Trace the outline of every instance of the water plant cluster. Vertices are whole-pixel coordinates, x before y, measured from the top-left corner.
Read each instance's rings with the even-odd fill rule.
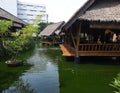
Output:
[[[120,93],[120,72],[115,79],[114,77],[114,81],[110,82],[112,83],[110,84],[109,85],[115,88],[117,90],[113,92],[116,93]]]

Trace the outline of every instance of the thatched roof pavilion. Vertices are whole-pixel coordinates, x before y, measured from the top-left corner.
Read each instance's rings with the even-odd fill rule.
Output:
[[[100,38],[104,39],[106,34],[105,31],[107,29],[113,30],[109,33],[114,33],[118,35],[119,32],[120,34],[120,0],[87,0],[83,6],[78,9],[74,15],[68,21],[63,27],[61,31],[65,33],[65,36],[64,41],[65,41],[61,47],[64,56],[102,56],[120,56],[120,43],[105,43],[107,42],[103,40],[103,42],[99,44],[97,44],[97,43],[94,39],[98,40]]]
[[[63,20],[62,22],[54,23],[47,26],[39,35],[41,37],[45,37],[47,38],[44,38],[48,40],[43,40],[43,43],[47,43],[51,44],[58,43],[58,39],[57,41],[55,37],[57,35],[58,36],[64,23],[65,23]]]
[[[88,0],[81,8],[80,6],[80,10],[79,8],[76,12],[65,25],[64,28],[67,29],[77,20],[79,19],[82,20],[93,21],[108,22],[120,22],[120,0]]]
[[[55,33],[56,31],[61,29],[61,28],[65,22],[63,20],[62,22],[54,23],[49,25],[42,31],[41,32],[39,36],[49,36]]]
[[[20,28],[26,25],[27,25],[29,24],[25,22],[15,16],[1,8],[0,9],[0,19],[10,20],[13,21],[13,26],[16,27]]]

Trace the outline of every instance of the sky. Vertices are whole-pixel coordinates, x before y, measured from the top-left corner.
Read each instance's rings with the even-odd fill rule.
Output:
[[[48,21],[51,22],[58,22],[63,21],[67,22],[76,11],[88,0],[19,0],[19,1],[32,3],[39,4],[45,4],[46,6],[46,11],[48,15]]]

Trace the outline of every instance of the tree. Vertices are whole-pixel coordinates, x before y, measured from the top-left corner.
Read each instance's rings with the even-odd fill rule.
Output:
[[[42,22],[38,24],[38,27],[40,32],[39,33],[45,29],[48,25],[53,24],[53,22],[47,23]]]
[[[42,31],[47,27],[48,23],[47,23],[42,22],[38,24],[39,27],[39,31]]]
[[[39,23],[40,25],[41,21],[41,20],[44,15],[37,15],[35,19],[31,20],[33,21],[32,24],[36,26],[38,26]]]
[[[5,44],[5,48],[11,57],[10,61],[12,62],[16,61],[16,58],[17,56],[21,51],[30,49],[34,44],[31,44],[31,43],[33,40],[32,35],[33,33],[37,33],[38,30],[37,27],[30,25],[27,26],[19,30],[15,33],[14,32],[12,33],[11,31],[11,34],[12,38],[10,38],[6,39]]]
[[[34,33],[38,33],[38,27],[30,25],[27,26],[21,29],[16,32],[11,32],[10,29],[13,23],[12,21],[0,20],[0,35],[1,43],[3,44],[1,44],[3,48],[11,58],[10,60],[14,60],[20,51],[24,50],[28,50],[33,44],[31,44],[31,41],[33,41],[32,34]]]
[[[8,60],[12,62],[15,61],[17,56],[21,51],[30,49],[31,48],[34,46],[34,41],[32,37],[33,32],[34,33],[38,33],[38,27],[36,26],[29,25],[21,29],[16,32],[11,32],[10,29],[13,23],[12,21],[0,20],[0,44],[1,42],[0,47],[3,47],[3,50],[10,56],[10,60]]]
[[[5,37],[8,36],[10,26],[11,27],[13,23],[12,21],[0,20],[0,32],[1,42],[4,49],[5,47]]]

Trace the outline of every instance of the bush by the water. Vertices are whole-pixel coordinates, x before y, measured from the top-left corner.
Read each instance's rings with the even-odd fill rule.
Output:
[[[7,57],[9,56],[11,60],[14,60],[17,56],[18,54],[24,51],[26,51],[34,47],[35,45],[34,38],[33,40],[32,34],[34,33],[38,33],[38,27],[30,25],[27,26],[23,28],[16,31],[11,31],[10,28],[11,28],[13,23],[12,21],[0,20],[0,38],[1,36],[0,41],[0,57],[2,57],[6,55],[7,55]]]

